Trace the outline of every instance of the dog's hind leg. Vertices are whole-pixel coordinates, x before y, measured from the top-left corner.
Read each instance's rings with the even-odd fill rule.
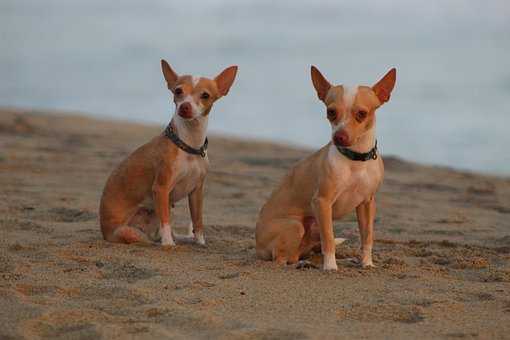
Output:
[[[272,247],[271,254],[274,261],[279,264],[294,264],[298,262],[300,255],[300,245],[305,232],[305,230],[302,222],[295,219],[289,218],[287,219],[277,219],[270,222],[272,225],[273,230],[277,230],[278,234],[272,243],[271,241]]]
[[[154,210],[144,207],[139,207],[135,214],[131,217],[127,223],[127,225],[131,226],[135,226],[147,235],[149,239],[155,242],[160,241],[159,230],[159,220]]]
[[[144,232],[139,229],[133,227],[127,226],[120,226],[115,229],[110,235],[105,236],[106,240],[111,242],[128,244],[135,243],[139,243],[152,244],[152,242]]]
[[[320,249],[320,234],[314,217],[305,217],[303,220],[304,234],[301,240],[299,247],[299,257],[300,259],[307,256],[312,250]]]

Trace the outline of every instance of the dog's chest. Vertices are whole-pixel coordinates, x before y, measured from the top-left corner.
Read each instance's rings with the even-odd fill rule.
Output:
[[[342,191],[333,205],[333,216],[335,219],[340,218],[353,210],[362,203],[370,198],[376,191],[379,185],[379,179],[375,176],[371,176],[366,172],[353,174],[343,190]]]
[[[206,174],[208,166],[208,162],[207,158],[202,158],[195,156],[189,157],[188,158],[186,154],[184,161],[180,163],[179,172],[177,181],[176,185],[171,193],[171,197],[173,202],[177,202],[191,193],[197,186]]]
[[[366,201],[375,194],[382,180],[382,173],[381,163],[376,160],[370,160],[366,162],[355,164],[355,166],[345,166],[346,163],[340,164],[336,164],[336,171],[338,175],[337,185],[339,185],[338,191],[340,192],[333,206],[333,218],[336,219],[340,218],[353,210],[362,203]]]

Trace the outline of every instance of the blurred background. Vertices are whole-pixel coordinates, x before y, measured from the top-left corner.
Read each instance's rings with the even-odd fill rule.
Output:
[[[166,58],[177,72],[212,77],[231,64],[239,65],[238,78],[228,97],[217,103],[210,120],[211,132],[244,137],[272,140],[293,145],[316,148],[328,142],[331,134],[324,107],[317,99],[310,80],[309,69],[311,64],[317,65],[330,81],[337,84],[372,84],[393,66],[398,68],[398,80],[391,101],[378,111],[378,139],[382,152],[422,163],[443,165],[480,172],[504,175],[510,175],[510,135],[508,128],[510,120],[510,3],[506,0],[348,1],[306,0],[276,1],[208,0],[204,1],[136,0],[113,1],[99,0],[1,0],[0,8],[0,106],[17,106],[26,108],[72,110],[100,117],[166,124],[174,111],[160,69],[159,58]]]

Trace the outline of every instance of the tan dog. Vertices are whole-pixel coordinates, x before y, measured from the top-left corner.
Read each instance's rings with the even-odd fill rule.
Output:
[[[187,234],[201,244],[205,244],[202,216],[203,188],[208,166],[206,134],[208,117],[214,102],[227,94],[236,76],[237,66],[230,66],[213,79],[186,75],[178,76],[165,60],[161,60],[162,70],[169,89],[173,94],[173,100],[175,104],[175,113],[164,134],[156,137],[136,150],[113,171],[105,186],[100,205],[100,222],[103,235],[106,240],[119,243],[152,242],[148,236],[158,227],[162,245],[175,245],[174,237],[170,224],[170,206],[187,196],[192,223]],[[146,199],[151,199],[154,205],[155,213],[141,206]]]
[[[259,258],[268,260],[272,259],[281,264],[294,263],[320,245],[323,256],[323,269],[336,271],[335,246],[344,240],[334,238],[332,220],[337,219],[356,209],[361,239],[361,263],[363,267],[372,266],[373,227],[376,208],[374,196],[382,181],[384,172],[383,161],[377,153],[375,130],[375,110],[388,101],[396,80],[396,70],[392,69],[378,82],[372,87],[358,86],[351,88],[341,85],[333,87],[313,65],[311,71],[312,81],[319,98],[326,106],[327,116],[332,128],[332,141],[309,157],[297,163],[289,172],[261,210],[256,228],[256,251]]]

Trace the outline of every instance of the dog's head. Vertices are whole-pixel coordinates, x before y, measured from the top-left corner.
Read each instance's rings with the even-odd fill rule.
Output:
[[[214,102],[220,98],[228,94],[230,88],[234,81],[237,71],[237,66],[230,66],[213,79],[202,77],[195,77],[188,75],[178,75],[165,60],[161,60],[162,71],[169,90],[173,93],[173,100],[176,106],[176,113],[181,117],[185,119],[194,119],[208,115]]]
[[[349,87],[342,85],[332,86],[314,65],[311,68],[311,76],[314,87],[317,92],[319,98],[326,106],[327,117],[332,127],[332,140],[337,144],[346,147],[356,144],[360,137],[362,136],[374,126],[375,122],[375,113],[376,109],[389,100],[396,81],[396,69],[392,68],[386,75],[373,86],[361,86]]]

